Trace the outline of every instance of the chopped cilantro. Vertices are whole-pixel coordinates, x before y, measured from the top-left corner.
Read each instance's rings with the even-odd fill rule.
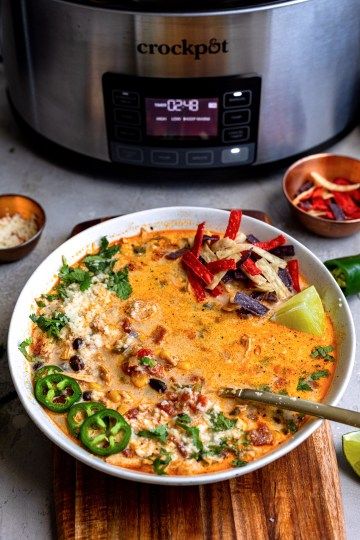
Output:
[[[149,357],[143,356],[145,357],[141,357],[139,360],[140,365],[144,365],[149,367],[153,367],[156,365],[156,361],[153,359]]]
[[[90,287],[91,283],[91,275],[89,271],[84,270],[80,268],[73,268],[69,267],[65,258],[63,258],[63,264],[59,272],[59,277],[63,285],[67,286],[73,283],[78,283],[81,291],[84,291]]]
[[[146,248],[143,246],[132,246],[132,247],[134,254],[138,255],[145,254],[146,252]]]
[[[45,332],[51,337],[58,339],[60,335],[60,331],[66,326],[69,321],[68,317],[63,313],[55,312],[52,318],[48,318],[42,315],[38,316],[31,314],[30,318],[39,328]]]
[[[291,419],[286,422],[287,430],[291,433],[296,433],[298,430],[298,428],[294,420]]]
[[[112,271],[114,265],[116,261],[113,256],[120,251],[120,247],[115,245],[116,246],[109,247],[109,243],[105,236],[100,240],[100,249],[97,255],[89,255],[84,258],[84,263],[88,270],[95,274],[102,273],[106,273]]]
[[[236,468],[237,467],[242,467],[246,465],[247,465],[248,462],[238,459],[234,459],[231,464],[232,466]]]
[[[233,419],[225,417],[223,413],[221,412],[217,414],[213,412],[211,413],[210,414],[210,419],[212,426],[213,431],[223,431],[231,429],[236,425],[237,421],[237,419]]]
[[[188,415],[179,415],[176,421],[176,425],[182,428],[186,432],[189,437],[191,437],[194,445],[200,452],[203,451],[203,444],[200,437],[200,432],[198,427],[192,427],[188,425]],[[179,416],[186,416],[185,421],[180,419],[179,420]]]
[[[320,357],[321,358],[325,360],[323,361],[331,361],[331,362],[335,361],[335,360],[334,356],[329,354],[330,352],[334,351],[334,347],[330,345],[328,346],[318,346],[313,348],[311,352],[311,356],[314,358]]]
[[[121,271],[115,272],[110,272],[108,277],[107,284],[108,289],[115,292],[118,297],[125,300],[130,296],[132,292],[132,288],[129,282],[128,272],[128,268],[124,267]]]
[[[42,308],[46,306],[46,304],[41,300],[36,300],[36,303],[38,307]]]
[[[138,431],[138,436],[147,438],[156,439],[162,442],[165,442],[167,438],[168,434],[167,428],[165,425],[161,425],[159,426],[153,430],[143,430],[139,432]]]
[[[299,378],[296,390],[299,391],[311,391],[313,390],[311,386],[307,383],[305,378],[304,377],[300,377],[302,378]]]
[[[184,413],[182,413],[177,416],[177,421],[178,421],[184,424],[190,424],[191,422],[191,418],[188,414]]]
[[[297,390],[304,391],[312,391],[313,389],[311,383],[312,381],[316,381],[322,378],[327,377],[329,376],[329,372],[326,368],[325,370],[319,370],[312,373],[307,377],[305,378],[306,377],[299,378],[298,384],[297,386]]]
[[[26,359],[26,360],[31,361],[33,360],[33,356],[27,351],[27,347],[31,345],[32,344],[32,340],[31,336],[20,343],[18,347],[19,351],[23,354]]]
[[[165,469],[169,464],[171,462],[171,458],[172,458],[171,454],[162,448],[161,447],[160,454],[155,460],[154,459],[153,466],[154,472],[159,475],[165,475],[166,473]]]
[[[313,372],[310,376],[311,379],[314,380],[319,380],[320,378],[324,378],[329,376],[329,372],[326,368],[325,370],[320,370]]]

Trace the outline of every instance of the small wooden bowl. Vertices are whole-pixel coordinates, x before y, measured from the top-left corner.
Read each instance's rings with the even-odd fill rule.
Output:
[[[304,226],[311,231],[321,236],[335,238],[345,237],[354,234],[360,230],[360,219],[341,221],[334,221],[310,215],[308,213],[294,205],[292,202],[302,184],[309,179],[309,175],[313,171],[317,172],[330,181],[337,177],[343,177],[354,183],[360,182],[360,160],[344,156],[331,154],[316,154],[304,158],[294,163],[286,172],[283,179],[283,192],[293,212]]]
[[[0,218],[10,215],[18,214],[25,219],[31,219],[34,215],[37,228],[37,232],[27,241],[15,246],[8,248],[0,248],[0,262],[4,263],[16,261],[24,257],[34,249],[39,240],[44,228],[46,221],[46,216],[42,207],[34,200],[27,196],[16,194],[4,194],[0,196]]]

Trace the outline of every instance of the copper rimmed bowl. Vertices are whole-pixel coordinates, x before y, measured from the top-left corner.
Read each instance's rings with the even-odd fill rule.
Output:
[[[39,203],[27,196],[18,194],[4,194],[0,196],[0,218],[10,215],[18,214],[23,218],[27,220],[34,218],[36,223],[37,231],[31,238],[24,242],[15,246],[7,248],[0,248],[0,263],[14,262],[26,256],[34,249],[40,238],[46,222],[46,217],[45,212]]]
[[[224,230],[228,220],[228,212],[209,208],[191,207],[172,207],[147,210],[113,219],[94,226],[73,237],[58,248],[45,259],[29,279],[20,295],[14,310],[9,330],[8,343],[8,353],[11,375],[18,394],[28,414],[49,439],[78,460],[102,472],[125,479],[149,483],[169,485],[192,485],[220,481],[251,472],[270,463],[292,450],[312,434],[321,423],[319,419],[311,419],[291,438],[261,458],[250,463],[245,467],[187,476],[160,476],[115,466],[90,453],[60,431],[34,397],[29,364],[18,349],[19,343],[29,336],[31,322],[28,315],[36,308],[35,299],[54,285],[64,255],[71,265],[85,255],[94,243],[98,243],[101,237],[107,236],[111,242],[122,237],[132,236],[139,233],[142,227],[149,226],[154,230],[195,228],[199,222],[206,221],[208,228],[215,230]],[[333,380],[324,401],[325,403],[335,405],[344,393],[353,368],[355,352],[355,330],[350,311],[344,296],[333,277],[321,262],[311,251],[287,234],[288,241],[294,245],[305,278],[315,285],[333,322],[338,346],[338,360]],[[277,236],[281,231],[267,224],[245,215],[242,221],[242,229],[245,234],[251,233],[264,240]]]
[[[333,238],[339,238],[349,236],[360,231],[360,219],[341,221],[335,221],[319,217],[313,216],[296,206],[292,202],[302,184],[308,180],[311,172],[317,172],[330,181],[335,178],[340,177],[345,178],[354,183],[360,182],[360,160],[346,156],[322,153],[324,154],[317,154],[306,157],[294,163],[286,172],[283,179],[283,191],[286,198],[293,213],[307,229],[321,236]]]

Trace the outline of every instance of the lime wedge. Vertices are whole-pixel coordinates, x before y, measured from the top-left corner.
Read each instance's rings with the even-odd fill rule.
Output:
[[[360,431],[355,431],[343,435],[342,440],[343,452],[346,459],[349,464],[357,475],[360,476]]]
[[[317,335],[323,334],[325,327],[325,314],[321,299],[314,286],[311,286],[292,297],[288,300],[276,311],[270,320],[296,330]]]

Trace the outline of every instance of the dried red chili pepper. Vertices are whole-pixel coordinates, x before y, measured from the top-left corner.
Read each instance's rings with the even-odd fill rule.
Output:
[[[255,263],[252,259],[248,258],[241,264],[241,268],[248,274],[252,276],[259,275],[261,274],[261,270],[257,267]]]
[[[213,274],[215,274],[222,271],[233,270],[237,269],[236,268],[236,263],[234,259],[222,259],[218,260],[207,263],[206,268]]]
[[[183,264],[188,268],[201,280],[207,285],[211,283],[214,277],[211,273],[195,256],[192,252],[188,252],[183,255],[182,260]]]
[[[254,244],[256,246],[268,251],[275,248],[284,245],[286,242],[286,238],[282,235],[280,235],[268,241],[264,242],[258,242]]]
[[[197,301],[200,302],[204,301],[206,297],[206,292],[203,286],[198,280],[197,278],[190,273],[188,275],[188,279],[191,287],[195,295]]]
[[[194,243],[191,251],[195,256],[197,258],[199,257],[202,245],[205,227],[205,222],[203,222],[198,225],[196,235],[195,233]]]
[[[235,239],[239,230],[242,216],[242,211],[240,210],[231,210],[227,227],[226,231],[224,236],[233,240]]]
[[[299,264],[297,259],[293,259],[288,262],[287,267],[288,270],[290,274],[293,284],[294,288],[296,292],[300,292],[299,273]]]

